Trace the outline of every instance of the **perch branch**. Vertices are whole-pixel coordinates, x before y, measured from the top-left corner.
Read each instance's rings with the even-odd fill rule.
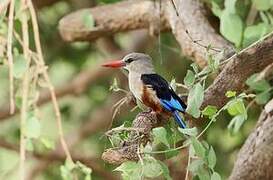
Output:
[[[102,155],[102,159],[107,162],[113,164],[120,164],[126,161],[131,160],[137,160],[139,159],[139,155],[137,151],[141,144],[144,145],[149,141],[150,141],[150,133],[153,128],[157,127],[166,123],[164,119],[166,119],[166,118],[158,116],[153,112],[142,112],[137,115],[137,116],[133,122],[132,128],[136,129],[140,129],[142,130],[137,132],[135,131],[131,132],[129,140],[126,141],[122,143],[121,147],[112,149],[107,149]]]
[[[230,90],[234,90],[238,92],[243,91],[244,83],[249,76],[257,72],[261,71],[269,65],[273,63],[273,33],[262,40],[245,49],[237,54],[231,57],[226,65],[222,71],[217,77],[213,83],[206,91],[203,106],[204,107],[207,105],[213,105],[219,108],[223,106],[227,101],[225,94],[226,91]],[[118,164],[128,160],[136,160],[137,158],[136,148],[138,147],[140,143],[147,143],[147,134],[149,134],[151,130],[155,126],[150,124],[157,124],[158,118],[154,116],[149,117],[151,118],[144,118],[147,127],[148,127],[144,137],[135,142],[125,143],[118,149],[110,149],[106,150],[102,156],[103,159],[109,163]],[[134,123],[133,128],[142,128]],[[133,122],[138,122],[138,116]],[[198,121],[201,123],[205,123],[205,121]],[[146,113],[145,116],[151,116]],[[156,123],[151,123],[151,121],[154,122]]]

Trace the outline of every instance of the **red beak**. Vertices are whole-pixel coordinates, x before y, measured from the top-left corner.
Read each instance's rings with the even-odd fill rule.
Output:
[[[124,61],[120,60],[117,60],[109,62],[101,65],[104,67],[106,67],[117,68],[122,67],[126,65]]]

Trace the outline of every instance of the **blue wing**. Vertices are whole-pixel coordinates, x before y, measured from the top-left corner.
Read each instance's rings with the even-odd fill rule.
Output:
[[[142,74],[141,79],[145,85],[150,85],[156,93],[156,94],[160,101],[161,106],[168,111],[172,113],[174,118],[181,128],[185,128],[186,124],[182,121],[184,120],[179,116],[179,111],[184,113],[187,106],[186,105],[173,90],[165,79],[160,76],[156,74]]]
[[[170,101],[162,99],[160,99],[160,102],[163,107],[167,110],[171,112],[172,112],[173,116],[177,123],[178,123],[179,127],[184,128],[182,129],[186,128],[186,124],[185,123],[179,114],[179,111],[183,112],[185,111],[179,102],[172,97]]]
[[[152,87],[152,88],[156,93],[157,97],[165,104],[168,106],[173,108],[181,112],[185,112],[185,110],[187,107],[186,105],[173,90],[169,85],[167,81],[163,78],[157,74],[142,74],[141,77],[141,79],[144,85],[148,85]]]
[[[162,106],[166,109],[170,111],[177,110],[181,112],[185,112],[185,110],[179,102],[178,100],[177,100],[172,97],[171,98],[170,100],[162,99],[160,97],[160,102]]]

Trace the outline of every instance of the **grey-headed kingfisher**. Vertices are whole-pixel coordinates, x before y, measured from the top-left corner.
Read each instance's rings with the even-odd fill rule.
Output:
[[[122,67],[128,71],[129,88],[132,93],[137,100],[157,113],[166,113],[172,115],[178,124],[182,128],[186,128],[186,125],[179,113],[180,112],[185,113],[186,108],[186,104],[182,101],[165,79],[159,75],[155,73],[151,57],[145,54],[141,53],[130,53],[121,60],[112,61],[102,65],[105,67],[120,68]]]

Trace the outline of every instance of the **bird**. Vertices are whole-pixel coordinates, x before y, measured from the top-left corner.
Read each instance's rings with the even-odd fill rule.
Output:
[[[151,57],[149,55],[142,53],[133,52],[125,56],[120,60],[116,60],[108,62],[101,65],[104,67],[119,68],[123,68],[129,72],[128,76],[128,80],[129,88],[133,95],[137,100],[139,102],[150,108],[155,112],[159,114],[162,113],[168,114],[173,117],[180,128],[187,128],[186,124],[183,119],[180,115],[180,112],[185,113],[187,106],[180,98],[166,80],[161,76],[155,72]]]

